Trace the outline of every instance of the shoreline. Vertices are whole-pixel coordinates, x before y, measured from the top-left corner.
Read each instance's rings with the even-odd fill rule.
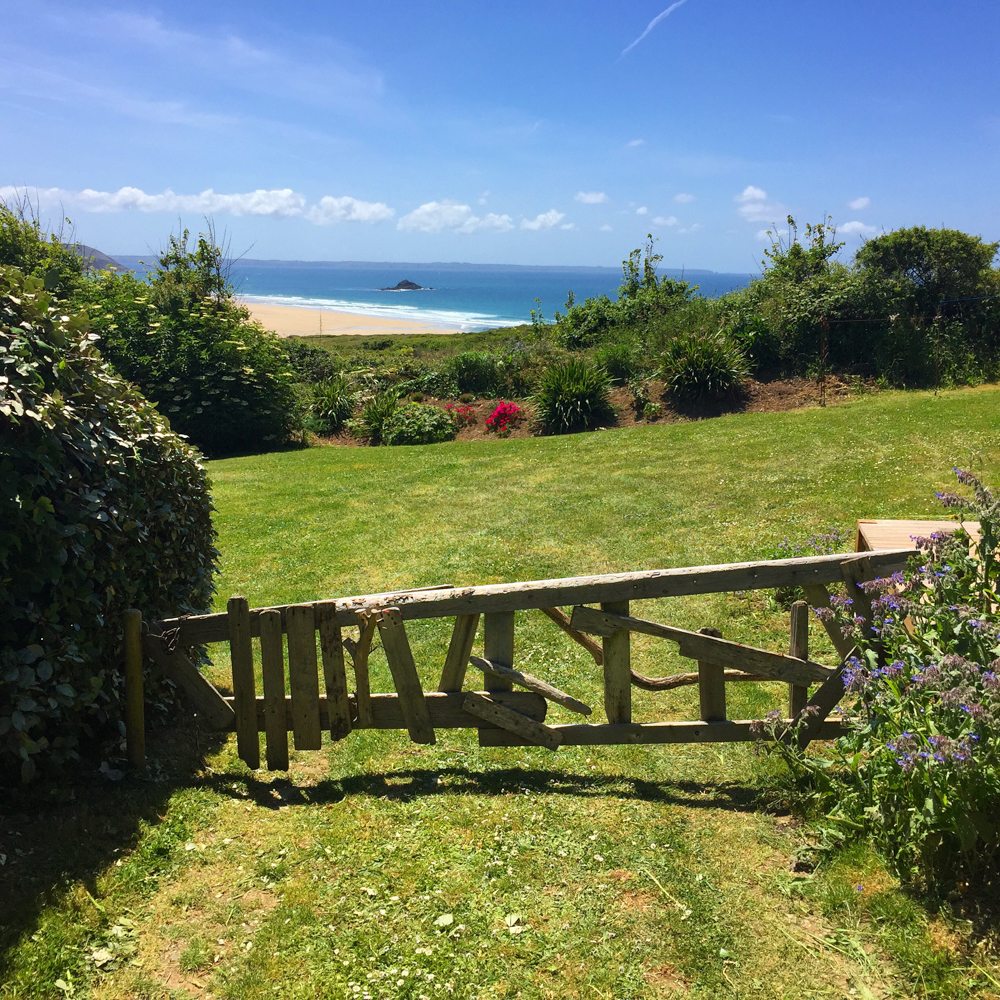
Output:
[[[413,319],[393,319],[353,313],[320,307],[277,305],[240,299],[240,304],[248,309],[252,317],[280,337],[403,335],[454,335],[465,331],[439,323],[435,324]]]

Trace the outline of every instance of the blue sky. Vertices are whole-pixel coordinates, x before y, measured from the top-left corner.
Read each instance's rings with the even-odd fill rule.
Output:
[[[0,193],[30,188],[46,218],[71,217],[79,240],[113,253],[143,253],[161,246],[179,220],[196,230],[210,214],[236,250],[273,258],[613,265],[652,231],[668,265],[751,272],[759,266],[765,230],[791,212],[802,222],[832,214],[850,251],[868,234],[914,224],[954,226],[992,239],[1000,237],[1000,2],[971,2],[681,0],[482,2],[265,3],[253,0],[119,5],[0,0]]]

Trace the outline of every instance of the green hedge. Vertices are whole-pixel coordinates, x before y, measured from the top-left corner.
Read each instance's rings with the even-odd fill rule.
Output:
[[[25,277],[17,268],[0,267],[0,528],[0,775],[31,780],[40,766],[57,767],[82,754],[103,753],[120,736],[120,614],[126,607],[139,607],[147,617],[207,610],[210,603],[217,557],[207,479],[196,452],[175,434],[155,408],[106,364],[94,350],[85,315],[55,307],[40,278]]]

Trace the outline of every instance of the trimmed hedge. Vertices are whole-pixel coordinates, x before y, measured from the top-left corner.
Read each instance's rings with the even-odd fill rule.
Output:
[[[56,309],[40,278],[26,277],[16,268],[0,266],[0,775],[30,780],[41,767],[55,768],[81,755],[102,753],[119,737],[121,709],[120,615],[127,607],[140,607],[148,617],[208,610],[217,560],[208,483],[197,453],[174,432],[156,409],[102,360],[93,347],[85,316]]]

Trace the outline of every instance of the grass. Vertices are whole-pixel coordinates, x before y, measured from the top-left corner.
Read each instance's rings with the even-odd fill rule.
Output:
[[[431,334],[368,336],[355,335],[313,336],[298,338],[314,346],[321,347],[336,356],[376,360],[404,355],[433,364],[439,363],[460,352],[474,350],[498,350],[513,341],[531,334],[529,325],[485,331],[451,334],[446,336]]]
[[[811,873],[792,870],[809,830],[758,805],[769,766],[745,747],[480,749],[468,733],[442,732],[434,748],[416,747],[398,733],[363,733],[316,753],[294,753],[291,774],[252,773],[235,758],[234,744],[175,727],[150,733],[150,775],[21,793],[3,806],[0,875],[6,957],[0,966],[0,996],[441,997],[999,997],[1000,970],[986,932],[908,896],[871,853],[855,847]],[[257,605],[445,582],[460,584],[739,560],[828,526],[849,528],[858,517],[936,516],[933,491],[951,485],[951,465],[973,465],[992,483],[1000,479],[999,389],[884,394],[829,408],[554,438],[387,449],[318,449],[212,462],[223,573],[217,603],[238,592]],[[640,613],[689,627],[720,624],[726,636],[780,648],[787,639],[787,620],[763,594],[649,602]],[[538,615],[517,622],[517,664],[600,706],[600,679],[587,655]],[[667,695],[635,694],[636,718],[682,718],[697,714],[693,688]],[[444,652],[449,623],[414,623],[411,640],[428,684]],[[760,714],[784,695],[778,686],[743,684],[729,688],[733,715]],[[635,668],[653,675],[682,667],[669,645],[637,638]],[[374,656],[373,684],[388,691],[385,661]],[[212,676],[225,684],[225,649],[217,646]],[[830,656],[817,634],[813,656]]]

